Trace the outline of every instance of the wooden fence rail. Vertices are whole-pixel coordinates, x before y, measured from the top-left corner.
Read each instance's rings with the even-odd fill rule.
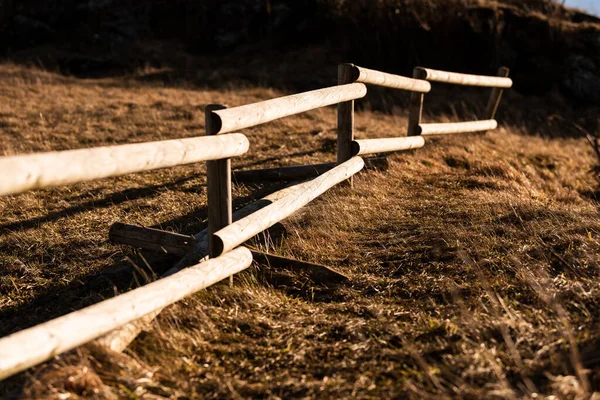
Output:
[[[423,124],[419,125],[418,129],[419,135],[438,135],[445,134],[468,133],[486,131],[496,129],[498,125],[496,120],[482,120],[480,121],[476,121],[452,123],[447,123]]]
[[[413,96],[419,96],[423,98],[424,94],[430,92],[431,88],[431,84],[417,76],[416,78],[410,78],[398,75],[386,73],[361,67],[349,63],[339,65],[338,70],[338,84],[341,85],[357,82],[390,88],[411,91]],[[337,159],[339,165],[357,154],[354,153],[357,145],[354,141],[354,101],[350,101],[338,103],[338,136]],[[398,148],[398,150],[403,150],[403,148]]]
[[[365,85],[359,83],[347,84],[316,90],[237,107],[214,111],[214,129],[217,134],[227,133],[255,126],[293,115],[319,108],[361,98],[365,96],[367,92]]]
[[[0,339],[0,380],[90,341],[122,325],[142,317],[158,309],[174,303],[193,293],[205,288],[249,267],[252,261],[252,254],[248,249],[241,247],[221,257],[206,261],[165,278],[110,299]]]
[[[105,301],[0,339],[0,380],[94,339],[96,343],[121,352],[135,337],[145,324],[153,320],[163,308],[185,297],[247,268],[252,263],[252,253],[240,245],[298,210],[334,186],[349,179],[365,167],[365,161],[359,155],[415,149],[425,146],[425,135],[486,131],[497,128],[495,116],[504,89],[513,86],[506,68],[500,68],[497,78],[453,73],[416,67],[412,78],[372,70],[349,64],[341,64],[338,71],[338,86],[317,90],[232,108],[219,105],[206,106],[206,136],[201,137],[17,156],[0,157],[0,195],[20,193],[27,190],[75,183],[203,161],[207,161],[208,228],[192,237],[120,224],[111,229],[111,240],[151,249],[163,249],[184,257],[159,280]],[[237,172],[238,179],[287,180],[312,179],[280,190],[233,213],[231,193],[231,158],[248,152],[249,140],[242,134],[232,132],[310,110],[338,103],[338,146],[336,163],[297,166],[263,170]],[[408,137],[354,140],[354,100],[364,97],[367,93],[366,84],[411,91]],[[432,90],[429,81],[466,85],[493,87],[483,120],[461,123],[421,124],[424,96]],[[327,267],[297,261],[294,263],[322,270]],[[260,253],[262,258],[275,260],[272,255]],[[295,261],[279,257],[276,261],[285,263]],[[198,264],[208,253],[211,259]],[[328,272],[339,278],[344,276],[334,271]],[[378,165],[377,158],[367,163]]]
[[[247,138],[241,134],[232,134],[216,137],[201,137],[102,147],[24,155],[0,157],[0,171],[4,171],[0,180],[0,195],[15,194],[29,190],[76,183],[169,167],[241,155],[248,151],[249,145]]]
[[[229,225],[215,233],[216,256],[227,252],[278,222],[286,218],[325,192],[332,187],[349,178],[361,170],[365,166],[362,158],[356,157],[338,166],[316,178],[306,185],[302,191],[292,193],[260,210],[234,223]]]
[[[422,93],[429,93],[431,90],[431,84],[424,80],[405,77],[398,75],[391,74],[352,65],[354,81],[384,87]]]
[[[512,87],[513,82],[509,77],[509,68],[501,67],[496,76],[473,75],[416,67],[413,73],[413,78],[423,80],[457,85],[487,87],[493,88],[484,112],[484,120],[447,124],[422,124],[422,118],[424,102],[424,93],[413,93],[409,111],[408,136],[446,134],[457,133],[484,132],[498,128],[494,119],[502,97],[504,89]]]
[[[420,148],[424,146],[425,142],[424,138],[419,136],[409,137],[387,138],[375,139],[357,140],[352,143],[352,153],[354,156],[390,152]]]
[[[423,79],[433,82],[445,83],[457,85],[486,87],[505,88],[511,88],[513,83],[511,79],[503,77],[488,76],[464,74],[437,70],[418,67],[422,72]]]

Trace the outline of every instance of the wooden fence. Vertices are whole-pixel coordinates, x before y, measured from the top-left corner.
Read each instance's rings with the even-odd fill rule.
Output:
[[[494,118],[504,89],[512,86],[508,69],[502,67],[496,77],[459,74],[416,67],[412,78],[375,71],[350,64],[339,65],[337,86],[231,108],[220,105],[206,106],[206,136],[193,138],[16,156],[0,157],[0,170],[4,174],[0,184],[0,195],[16,194],[26,191],[205,161],[207,166],[208,227],[193,237],[118,223],[111,228],[110,237],[114,242],[152,249],[164,249],[182,256],[181,260],[159,280],[121,295],[0,339],[0,380],[90,341],[121,352],[149,322],[165,307],[249,267],[254,257],[281,263],[297,263],[329,274],[337,279],[345,279],[343,275],[323,267],[249,250],[241,246],[248,240],[289,216],[334,186],[349,179],[365,167],[365,161],[359,156],[420,148],[425,144],[424,136],[455,133],[488,131],[498,127]],[[248,152],[249,142],[243,134],[233,132],[318,108],[338,104],[337,163],[288,167],[237,173],[237,179],[255,179],[305,181],[291,185],[232,213],[231,170],[230,159]],[[403,90],[412,92],[409,115],[408,137],[354,140],[354,101],[366,96],[368,84]],[[431,81],[451,84],[493,87],[483,120],[443,124],[423,124],[421,120],[425,94],[432,90]]]

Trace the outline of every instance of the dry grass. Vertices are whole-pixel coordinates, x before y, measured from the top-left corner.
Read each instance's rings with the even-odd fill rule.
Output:
[[[263,266],[239,275],[233,288],[221,284],[166,309],[149,332],[142,334],[122,356],[89,346],[0,383],[0,396],[31,398],[186,398],[395,397],[534,398],[536,393],[567,399],[584,399],[600,388],[599,273],[600,228],[594,178],[588,173],[596,157],[584,139],[546,139],[525,135],[517,125],[482,136],[462,136],[433,141],[419,151],[393,155],[388,171],[364,173],[357,178],[354,189],[338,187],[309,206],[308,211],[288,220],[286,238],[270,248],[274,252],[334,266],[352,277],[351,284],[328,286],[293,275],[272,274]],[[204,166],[189,166],[2,198],[0,202],[0,335],[6,335],[143,283],[142,275],[132,273],[126,257],[145,265],[132,249],[106,242],[109,224],[119,221],[155,226],[191,234],[203,228],[205,216]],[[103,80],[78,80],[11,65],[0,66],[0,125],[4,134],[0,146],[5,154],[190,136],[203,132],[203,107],[209,103],[243,104],[280,95],[274,90],[250,87],[207,89],[143,84],[135,76]],[[273,166],[328,161],[334,158],[335,110],[329,107],[246,131],[252,143],[250,154],[233,165]],[[358,137],[394,136],[406,129],[406,110],[393,107],[395,115],[376,113],[367,104],[357,116]],[[270,188],[235,185],[234,196],[240,205]],[[173,259],[144,253],[156,275],[172,265]],[[428,118],[442,120],[451,118],[438,114]]]

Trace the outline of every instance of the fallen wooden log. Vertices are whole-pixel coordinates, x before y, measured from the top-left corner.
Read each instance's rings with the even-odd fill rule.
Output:
[[[294,166],[272,168],[251,170],[233,171],[233,179],[238,182],[248,183],[259,182],[276,182],[297,181],[315,178],[330,170],[336,166],[336,163],[324,163],[317,164]],[[364,158],[365,169],[384,169],[388,167],[388,161],[386,157],[371,157],[369,158]]]
[[[111,227],[109,233],[109,240],[114,243],[129,245],[135,247],[160,251],[170,254],[183,256],[188,253],[193,246],[194,242],[194,237],[171,232],[167,232],[162,230],[127,224],[116,222]]]
[[[293,270],[297,270],[299,269],[305,271],[317,282],[333,282],[335,283],[347,281],[351,278],[329,267],[322,265],[270,254],[256,250],[252,250],[253,257],[256,262],[263,263],[273,267]]]
[[[117,235],[110,234],[111,242],[116,243],[130,245],[148,250],[157,251],[164,251],[164,244],[167,243],[173,250],[171,254],[184,256],[191,248],[190,237],[166,231],[119,223],[115,223],[111,229],[111,232],[118,232]],[[349,279],[346,276],[328,267],[319,264],[311,263],[293,259],[270,254],[252,249],[253,259],[258,262],[262,262],[274,267],[278,268],[301,269],[306,271],[317,281],[321,280],[338,282]]]
[[[333,168],[337,164],[333,163],[324,163],[322,164],[304,165],[273,168],[253,170],[237,171],[233,171],[233,179],[239,182],[243,182],[292,181],[296,181],[316,177]]]

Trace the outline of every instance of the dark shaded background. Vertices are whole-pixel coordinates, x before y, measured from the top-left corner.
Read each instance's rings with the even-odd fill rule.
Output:
[[[578,106],[600,105],[600,20],[543,0],[505,0],[499,5],[481,6],[467,0],[382,0],[168,0],[0,0],[0,55],[17,63],[32,63],[81,77],[92,77],[126,73],[145,66],[168,67],[170,71],[150,78],[166,82],[184,80],[200,85],[212,86],[238,82],[304,90],[335,83],[335,64],[348,61],[364,66],[409,75],[415,65],[465,72],[493,74],[500,65],[510,66],[517,91],[526,96],[551,96],[559,94]]]

